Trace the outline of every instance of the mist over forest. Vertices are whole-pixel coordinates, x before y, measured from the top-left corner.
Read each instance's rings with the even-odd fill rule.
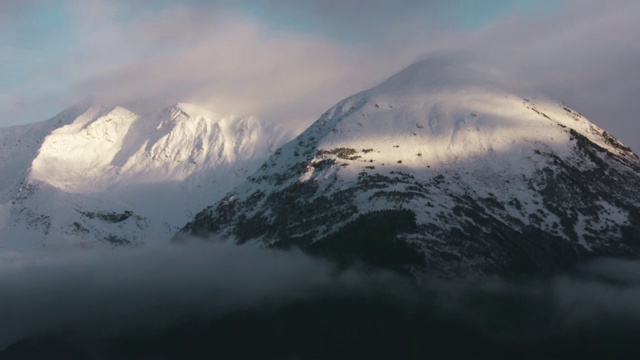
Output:
[[[435,280],[419,284],[411,277],[355,263],[345,267],[295,250],[285,251],[217,243],[190,242],[172,246],[60,255],[4,255],[0,267],[0,305],[3,320],[0,324],[0,358],[9,359],[46,357],[88,359],[155,358],[197,358],[202,355],[230,358],[419,358],[429,355],[453,358],[473,358],[480,352],[497,357],[558,358],[594,355],[624,357],[639,348],[633,338],[640,334],[640,261],[604,259],[582,264],[561,275],[505,281],[498,278],[476,280]]]

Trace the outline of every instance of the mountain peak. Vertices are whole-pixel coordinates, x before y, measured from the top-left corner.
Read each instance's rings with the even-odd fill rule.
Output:
[[[183,232],[211,236],[207,232],[242,243],[252,241],[275,247],[295,245],[322,253],[358,258],[376,265],[408,270],[416,274],[507,274],[551,271],[592,256],[629,254],[640,255],[640,188],[640,162],[626,146],[570,108],[552,101],[525,98],[504,90],[499,76],[495,79],[470,62],[450,62],[446,57],[425,60],[411,66],[376,87],[343,100],[320,117],[309,129],[274,153],[254,175],[219,202],[200,212]]]
[[[136,114],[132,111],[128,109],[118,105],[119,106],[115,106],[108,108],[106,109],[108,109],[107,113],[112,114],[119,114],[134,115]],[[105,107],[103,106],[102,106],[103,108]]]
[[[155,112],[138,115],[120,106],[109,107],[94,103],[86,102],[67,109],[48,121],[14,128],[0,128],[0,210],[7,209],[0,219],[0,239],[13,239],[17,245],[25,239],[36,241],[45,240],[54,246],[52,239],[79,238],[93,243],[96,239],[113,244],[119,244],[168,237],[197,210],[206,205],[211,198],[219,198],[255,170],[273,150],[290,138],[270,127],[263,127],[258,119],[220,116],[192,104],[179,103]]]
[[[409,66],[386,80],[378,86],[369,91],[375,93],[396,91],[407,92],[413,91],[428,92],[440,92],[470,87],[491,88],[504,88],[503,74],[497,69],[482,65],[464,57],[441,54],[427,57]]]
[[[377,86],[347,98],[322,115],[318,122],[306,131],[315,133],[314,138],[324,138],[318,144],[322,147],[339,147],[356,139],[363,146],[375,140],[389,142],[412,142],[425,156],[419,162],[432,161],[437,158],[445,164],[455,158],[469,158],[488,150],[507,152],[532,143],[539,143],[557,151],[571,147],[567,129],[572,129],[609,152],[623,156],[640,165],[638,158],[628,147],[572,109],[563,104],[542,98],[531,98],[519,96],[508,89],[500,75],[493,76],[492,71],[474,63],[444,56],[426,59],[408,67]]]
[[[222,116],[212,111],[206,109],[198,105],[189,103],[182,102],[181,101],[160,111],[164,113],[170,114],[171,119],[176,120],[180,119],[184,117],[191,119],[200,119],[219,120]]]

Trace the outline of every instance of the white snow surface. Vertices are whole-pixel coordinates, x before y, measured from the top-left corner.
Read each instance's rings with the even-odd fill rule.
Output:
[[[331,198],[331,193],[355,187],[360,173],[381,174],[397,177],[398,172],[407,173],[420,183],[432,183],[442,176],[445,180],[442,185],[429,187],[433,206],[428,206],[419,197],[406,204],[393,205],[415,210],[419,224],[435,223],[445,228],[450,226],[440,219],[454,218],[450,194],[470,194],[477,198],[493,198],[505,206],[504,217],[515,217],[528,224],[531,214],[542,214],[541,229],[562,237],[552,226],[560,221],[541,204],[538,193],[530,188],[529,180],[549,162],[545,154],[552,154],[568,161],[580,163],[570,129],[575,131],[606,150],[635,164],[640,162],[631,151],[600,128],[564,104],[538,97],[526,98],[503,89],[473,68],[426,61],[411,66],[378,86],[345,99],[322,115],[315,123],[298,137],[278,150],[252,178],[234,190],[231,198],[243,201],[259,190],[268,193],[282,190],[297,182],[315,181],[321,189],[318,193]],[[390,201],[374,197],[374,190],[359,195],[355,203],[359,211],[339,224],[329,224],[318,228],[316,240],[363,213],[390,208]],[[627,211],[609,206],[601,224],[593,222],[592,227],[606,227],[609,222],[624,224],[627,218]],[[263,180],[290,173],[292,164],[309,161],[305,171],[284,181]],[[338,156],[330,151],[341,148],[356,150],[351,159]],[[250,216],[266,209],[258,205],[247,210],[243,215]],[[333,166],[312,166],[327,159],[337,161]],[[574,228],[582,240],[584,233],[580,223]],[[509,204],[514,198],[521,202],[522,209]],[[405,185],[398,184],[398,191],[404,191]],[[229,228],[224,235],[233,236]],[[308,161],[308,153],[315,157]],[[435,234],[432,241],[440,241]],[[273,216],[267,211],[264,216]]]
[[[153,113],[140,115],[123,108],[82,104],[69,109],[49,120],[40,123],[0,129],[0,251],[30,249],[35,247],[96,246],[118,243],[123,239],[135,244],[167,240],[199,210],[220,198],[254,171],[276,149],[291,136],[277,126],[267,125],[253,117],[221,116],[190,104],[180,103]]]

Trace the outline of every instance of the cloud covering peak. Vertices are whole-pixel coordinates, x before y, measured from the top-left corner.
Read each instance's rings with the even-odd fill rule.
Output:
[[[283,0],[233,2],[229,1],[141,1],[67,0],[56,4],[35,0],[1,5],[0,27],[25,30],[20,38],[4,35],[0,39],[4,57],[0,61],[1,71],[13,75],[2,86],[0,98],[0,124],[5,125],[41,120],[89,94],[105,104],[121,105],[139,112],[159,108],[181,101],[197,103],[219,113],[253,115],[301,129],[342,98],[375,85],[427,54],[442,52],[455,54],[485,68],[500,69],[500,82],[523,92],[538,92],[565,102],[639,151],[637,114],[640,110],[634,95],[640,93],[637,81],[640,52],[631,35],[640,31],[636,18],[640,13],[640,3],[629,0],[617,0],[609,2],[568,0],[539,2],[504,0],[481,5],[467,1],[347,1],[319,0],[302,2]],[[53,47],[39,46],[36,39],[60,38]],[[55,25],[48,30],[26,26],[46,20]]]

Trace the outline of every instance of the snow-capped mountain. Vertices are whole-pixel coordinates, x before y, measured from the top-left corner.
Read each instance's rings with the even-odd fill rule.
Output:
[[[376,87],[343,100],[320,117],[310,128],[275,152],[254,175],[221,200],[197,214],[180,234],[221,237],[239,243],[252,242],[274,247],[299,246],[316,253],[329,254],[341,259],[357,258],[373,264],[429,276],[439,276],[536,273],[552,271],[592,256],[620,255],[637,257],[640,253],[640,160],[629,148],[567,106],[549,100],[524,98],[505,90],[472,67],[427,60],[411,66]]]
[[[194,105],[181,103],[151,114],[139,115],[120,107],[109,108],[96,105],[80,105],[69,109],[49,120],[41,123],[0,129],[0,247],[17,248],[45,245],[54,246],[69,242],[77,244],[119,244],[168,239],[197,211],[213,199],[221,197],[257,169],[267,156],[285,141],[287,134],[276,127],[264,124],[254,118],[224,117],[204,110]]]

